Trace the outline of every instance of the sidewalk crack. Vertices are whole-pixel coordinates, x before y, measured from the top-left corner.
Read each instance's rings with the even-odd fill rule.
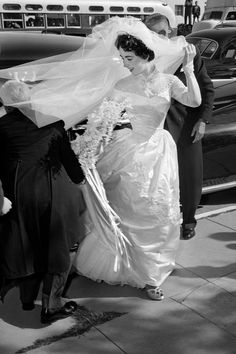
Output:
[[[127,352],[123,350],[120,346],[111,339],[97,327],[95,326],[92,327],[94,328],[109,341],[121,351],[122,353],[127,354],[128,354]]]
[[[233,231],[236,231],[236,229],[235,229],[220,222],[212,220],[211,219],[207,217],[206,219],[209,221],[210,221],[219,225],[227,228]]]

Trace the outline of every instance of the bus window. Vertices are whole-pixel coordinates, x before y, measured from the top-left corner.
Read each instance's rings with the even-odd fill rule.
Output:
[[[99,24],[105,21],[108,17],[109,16],[103,15],[89,15],[89,26],[94,27],[94,26]]]
[[[81,22],[80,15],[78,14],[67,14],[67,26],[70,27],[81,27]]]
[[[104,7],[102,6],[89,6],[89,11],[96,12],[103,12],[104,11]]]
[[[80,10],[80,7],[76,5],[68,5],[67,7],[67,11],[74,12],[76,12]]]
[[[25,7],[26,10],[29,11],[41,11],[43,9],[42,5],[31,4],[27,4]]]
[[[127,7],[127,11],[130,12],[139,12],[142,10],[138,7]]]
[[[47,16],[47,27],[65,27],[65,16],[61,14],[49,14],[45,15]]]
[[[45,17],[41,14],[32,13],[29,13],[25,14],[25,24],[26,28],[31,27],[45,27],[44,18]]]
[[[148,13],[153,13],[154,12],[154,8],[152,7],[144,7],[143,12]]]
[[[63,6],[61,5],[47,5],[47,10],[50,11],[56,11],[54,12],[59,11],[63,11]]]
[[[110,9],[111,12],[124,12],[124,8],[121,6],[111,6]]]
[[[23,28],[23,15],[19,13],[4,13],[3,16],[3,28],[10,28],[19,29]]]
[[[3,4],[3,9],[6,10],[10,11],[19,10],[21,9],[21,5],[19,4]]]

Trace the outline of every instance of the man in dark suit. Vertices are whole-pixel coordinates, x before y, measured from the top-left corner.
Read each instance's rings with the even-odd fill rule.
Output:
[[[192,25],[192,9],[193,7],[192,0],[186,0],[185,3],[184,8],[185,6],[185,11],[184,22],[186,26],[187,22],[187,20],[189,25]]]
[[[65,130],[63,121],[58,121],[52,124],[39,128],[19,110],[8,105],[7,107],[2,106],[0,110],[0,176],[6,196],[13,201],[12,210],[5,216],[0,218],[0,296],[2,300],[10,287],[15,285],[19,286],[22,305],[23,310],[32,310],[42,283],[42,300],[41,323],[50,323],[70,315],[75,311],[77,306],[75,302],[69,301],[63,305],[62,293],[69,273],[74,252],[80,237],[81,229],[80,216],[84,209],[82,195],[77,185],[84,181],[84,174],[75,154],[72,150]],[[6,90],[12,102],[20,95],[23,102],[28,100],[28,87],[22,82],[10,80],[1,89],[2,96]]]
[[[201,11],[200,6],[199,6],[197,1],[195,1],[195,4],[192,9],[193,17],[193,24],[195,21],[199,21],[200,17],[200,13]]]
[[[203,61],[200,56],[198,50],[194,60],[194,70],[202,95],[202,104],[196,108],[187,107],[174,100],[173,100],[167,116],[165,127],[172,135],[177,145],[179,166],[180,188],[180,200],[182,207],[183,218],[182,231],[182,238],[189,239],[195,235],[195,228],[196,224],[195,213],[201,198],[203,171],[202,148],[201,140],[205,132],[205,125],[211,121],[211,117],[214,97],[214,90],[213,85],[208,75]],[[167,36],[171,33],[168,18],[160,14],[155,14],[146,19],[146,24],[153,32]],[[180,66],[175,73],[186,85],[185,76]]]

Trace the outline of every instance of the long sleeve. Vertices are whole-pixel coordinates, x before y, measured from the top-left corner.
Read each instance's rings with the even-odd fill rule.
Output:
[[[173,98],[182,104],[191,107],[198,107],[201,103],[201,94],[199,86],[193,71],[191,68],[185,68],[185,73],[187,85],[186,87],[176,76],[172,76],[171,95],[172,99]]]
[[[209,122],[210,123],[212,119],[212,113],[214,98],[214,89],[213,84],[209,76],[208,75],[204,62],[200,55],[200,54],[197,50],[197,53],[194,59],[194,71],[201,91],[202,101],[201,105],[198,109],[198,120],[208,123]]]
[[[77,158],[71,147],[68,137],[64,128],[61,147],[61,157],[62,163],[68,175],[73,182],[77,184],[81,182],[85,177],[83,171]]]

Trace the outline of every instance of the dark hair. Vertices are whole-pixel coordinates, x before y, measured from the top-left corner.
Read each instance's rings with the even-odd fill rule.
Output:
[[[155,57],[155,56],[154,52],[150,49],[139,39],[129,34],[119,34],[117,38],[115,44],[118,50],[120,47],[125,51],[130,51],[134,52],[135,55],[138,56],[143,59],[147,59],[148,61],[152,61]]]

